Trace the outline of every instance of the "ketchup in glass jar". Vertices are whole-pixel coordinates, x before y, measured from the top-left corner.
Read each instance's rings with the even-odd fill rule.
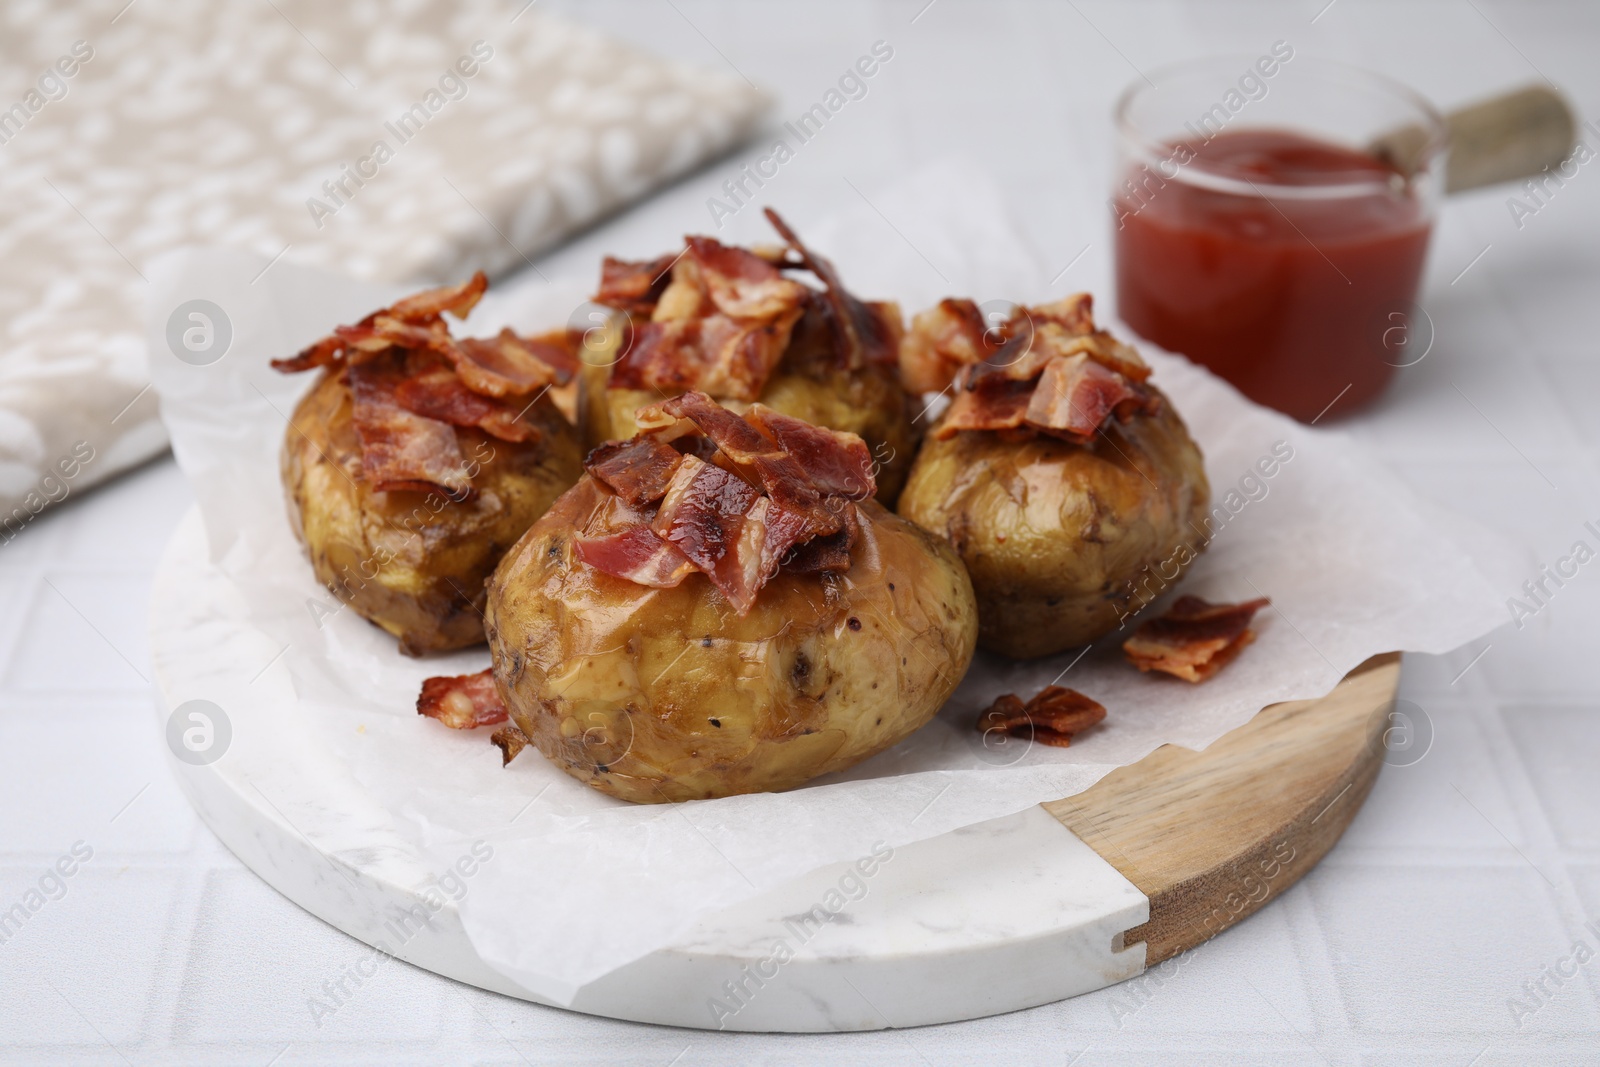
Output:
[[[1344,415],[1380,394],[1404,359],[1393,342],[1406,329],[1422,277],[1435,203],[1426,175],[1403,175],[1388,163],[1346,144],[1287,127],[1257,126],[1217,129],[1191,125],[1124,163],[1112,196],[1118,314],[1137,334],[1212,369],[1252,399],[1306,422]]]

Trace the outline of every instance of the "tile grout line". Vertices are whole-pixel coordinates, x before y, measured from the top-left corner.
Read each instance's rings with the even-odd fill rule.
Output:
[[[1509,754],[1495,764],[1495,773],[1527,845],[1540,861],[1543,869],[1559,876],[1560,881],[1549,890],[1563,920],[1569,921],[1586,915],[1572,868],[1585,866],[1582,857],[1570,857],[1550,817],[1545,800],[1535,785],[1523,748],[1507,723],[1504,701],[1491,690],[1489,702],[1473,709],[1485,736],[1497,751]],[[1516,700],[1516,704],[1537,704],[1541,702]],[[1599,912],[1586,918],[1600,918]]]

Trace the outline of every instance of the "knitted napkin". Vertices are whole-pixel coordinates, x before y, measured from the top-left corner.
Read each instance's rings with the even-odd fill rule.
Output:
[[[321,4],[305,0],[236,4],[181,0],[82,7],[21,0],[0,7],[0,300],[0,544],[10,539],[42,508],[161,451],[167,442],[148,381],[143,343],[144,263],[185,244],[235,246],[381,281],[447,281],[481,268],[492,274],[526,266],[541,248],[725,150],[752,132],[769,100],[740,77],[664,61],[533,9],[527,0],[457,4]],[[201,358],[227,340],[225,325],[194,309],[176,309],[171,337]]]

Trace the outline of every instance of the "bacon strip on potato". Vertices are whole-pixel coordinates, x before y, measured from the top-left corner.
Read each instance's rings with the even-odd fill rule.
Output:
[[[343,367],[353,395],[353,422],[361,443],[363,471],[377,490],[442,491],[456,501],[471,498],[473,491],[453,427],[475,427],[505,442],[536,443],[541,431],[522,417],[548,390],[574,382],[578,364],[573,339],[564,331],[527,339],[506,328],[493,338],[453,339],[443,315],[465,318],[487,290],[487,277],[479,271],[464,283],[414,294],[351,325],[342,325],[289,359],[271,361],[274,368],[287,374],[322,367]]]
[[[668,284],[676,257],[670,254],[646,261],[627,261],[608,256],[603,261],[600,287],[594,298],[596,302],[613,307],[633,315],[648,319]]]
[[[830,262],[807,249],[779,216],[768,208],[766,215],[792,250],[752,250],[726,245],[706,236],[687,236],[683,252],[649,261],[605,260],[596,301],[625,312],[629,318],[628,339],[608,378],[608,387],[655,391],[667,395],[693,390],[748,403],[759,399],[803,322],[828,334],[823,346],[842,368],[855,369],[868,362],[890,363],[899,349],[900,315],[897,305],[863,303],[844,289]],[[808,270],[824,284],[820,291],[786,276],[786,271]]]
[[[689,392],[641,412],[642,432],[631,440],[600,445],[585,460],[589,475],[608,493],[605,504],[594,509],[573,544],[576,558],[600,571],[650,587],[674,587],[695,570],[705,574],[741,617],[750,611],[760,590],[781,567],[799,573],[846,571],[859,529],[854,503],[872,496],[876,489],[870,454],[858,436],[819,428],[755,404],[745,416],[721,407],[703,393]]]
[[[447,422],[411,412],[400,404],[397,391],[407,379],[404,352],[392,352],[352,365],[347,371],[353,402],[353,422],[361,445],[363,477],[379,492],[407,490],[427,492],[437,488],[456,500],[469,499],[473,490],[453,427]]]
[[[1046,434],[1085,444],[1112,418],[1125,422],[1137,414],[1155,414],[1160,400],[1143,385],[1151,371],[1134,349],[1094,326],[1091,296],[1082,292],[1045,306],[1015,308],[1004,323],[987,325],[977,305],[968,300],[947,299],[914,317],[901,351],[901,373],[909,387],[925,392],[952,390],[952,404],[933,434],[946,440],[965,430],[1010,431]]]

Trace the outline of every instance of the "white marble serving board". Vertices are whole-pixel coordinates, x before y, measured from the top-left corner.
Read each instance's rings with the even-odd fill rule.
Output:
[[[897,849],[866,878],[851,877],[849,863],[822,868],[758,897],[701,919],[687,937],[583,987],[571,1007],[585,1013],[679,1026],[750,1031],[847,1031],[932,1024],[992,1015],[1063,999],[1127,979],[1144,971],[1145,945],[1123,946],[1121,933],[1149,919],[1149,898],[1055,819],[1038,807]],[[226,707],[227,735],[212,763],[192,764],[173,755],[170,765],[200,816],[243,862],[292,901],[348,934],[425,969],[483,988],[547,1004],[484,964],[467,938],[454,903],[439,891],[440,874],[335,755],[321,746],[286,682],[259,667],[276,653],[270,639],[247,622],[239,591],[209,559],[199,513],[191,509],[165,551],[152,592],[151,650],[156,672],[158,726],[168,737],[173,710],[195,699]],[[355,964],[354,983],[386,962],[378,953]],[[649,877],[649,871],[618,871],[618,877]]]

